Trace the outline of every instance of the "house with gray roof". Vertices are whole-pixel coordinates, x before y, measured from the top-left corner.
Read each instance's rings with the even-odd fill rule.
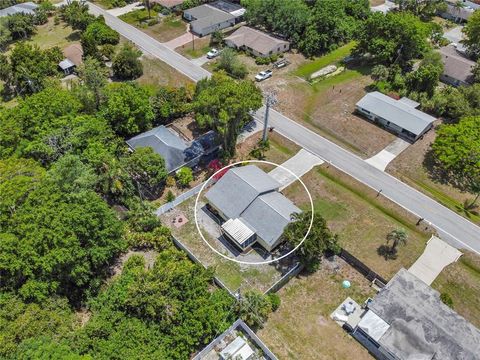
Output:
[[[35,14],[35,11],[38,7],[38,5],[32,2],[25,2],[27,3],[22,3],[11,6],[0,10],[0,17],[5,17],[9,15],[20,14],[32,15]]]
[[[439,49],[438,52],[440,53],[444,67],[443,73],[440,78],[441,81],[456,87],[468,85],[473,81],[473,74],[472,72],[475,65],[475,62],[469,59],[463,54],[457,50],[456,46],[452,45],[448,45]]]
[[[259,168],[253,165],[246,166],[233,168],[227,171],[220,180],[208,190],[205,196],[211,208],[225,221],[222,226],[222,231],[224,235],[243,251],[255,243],[259,244],[269,252],[281,243],[284,228],[291,222],[293,214],[302,212],[292,202],[278,191],[280,184],[269,175]]]
[[[432,128],[435,118],[417,109],[419,103],[405,97],[399,100],[394,99],[379,92],[375,91],[364,96],[356,105],[356,110],[361,114],[373,122],[378,124],[399,136],[409,141],[413,142],[417,140],[425,133]]]
[[[379,293],[369,302],[367,311],[363,315],[352,335],[365,346],[377,359],[386,360],[442,360],[446,359],[467,360],[480,360],[480,330],[474,326],[441,301],[439,293],[405,269],[401,269]]]
[[[235,25],[244,14],[232,3],[233,8],[229,7],[229,3],[223,1],[219,1],[218,4],[214,3],[210,4],[205,4],[183,11],[183,17],[190,22],[190,30],[195,34],[201,37],[212,33],[218,30],[221,30]]]
[[[197,165],[201,161],[203,157],[208,157],[218,149],[218,143],[215,133],[211,131],[190,142],[182,137],[178,133],[171,129],[162,125],[140,134],[130,139],[126,142],[132,151],[140,147],[151,147],[155,152],[164,158],[167,170],[170,173],[174,172],[184,166],[193,167]]]
[[[225,44],[230,47],[237,49],[245,50],[257,57],[266,57],[288,51],[290,47],[290,43],[287,41],[273,37],[265,33],[247,26],[242,26],[225,39]]]

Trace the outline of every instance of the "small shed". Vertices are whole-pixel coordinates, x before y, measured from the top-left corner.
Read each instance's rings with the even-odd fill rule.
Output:
[[[236,360],[250,360],[255,353],[248,343],[240,336],[237,336],[220,354],[220,359],[225,360],[235,359]]]
[[[83,61],[83,50],[81,44],[71,44],[63,49],[63,54],[65,58],[59,63],[59,67],[64,71],[65,75],[69,75],[73,73],[77,67],[81,65]]]

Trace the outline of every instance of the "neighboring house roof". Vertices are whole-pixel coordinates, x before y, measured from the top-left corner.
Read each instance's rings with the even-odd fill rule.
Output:
[[[152,3],[156,3],[166,8],[170,9],[182,4],[186,0],[153,0]]]
[[[235,16],[209,5],[204,4],[192,9],[185,11],[192,16],[197,20],[191,21],[191,26],[198,29],[203,29],[210,26],[223,23],[223,22],[235,19]]]
[[[66,59],[70,60],[75,66],[79,66],[83,61],[83,50],[81,45],[79,44],[71,44],[63,49],[63,55],[64,55]]]
[[[256,234],[272,247],[281,236],[285,228],[292,220],[292,215],[302,211],[297,207],[286,197],[277,191],[273,191],[257,197],[247,208],[241,215],[241,220],[246,222],[250,226],[255,229]]]
[[[397,8],[398,8],[398,5],[391,1],[386,0],[385,3],[377,6],[371,7],[371,11],[374,12],[381,12],[384,14],[388,13],[388,12]]]
[[[387,120],[388,121],[416,135],[420,135],[437,119],[423,112],[416,109],[404,100],[396,100],[379,92],[372,92],[364,96],[356,105],[359,107]]]
[[[233,168],[226,172],[224,176],[213,186],[209,190],[205,195],[208,201],[223,213],[226,217],[235,219],[239,217],[242,213],[259,195],[279,188],[280,184],[267,174],[254,165],[249,165],[241,167]]]
[[[38,5],[34,3],[30,2],[26,2],[26,3],[17,4],[6,8],[1,10],[0,11],[0,17],[4,17],[10,15],[21,13],[26,14],[33,14],[35,13],[35,9],[38,8]]]
[[[441,56],[444,67],[444,75],[459,81],[466,83],[472,82],[472,72],[475,65],[474,61],[470,60],[456,50],[454,46],[449,45],[441,48],[438,50]]]
[[[401,269],[377,295],[369,305],[369,309],[390,325],[378,341],[381,346],[401,359],[432,359],[439,360],[448,359],[469,360],[480,359],[480,330],[467,321],[442,302],[438,292],[404,269]]]
[[[69,59],[64,59],[59,63],[59,67],[63,70],[66,70],[71,68],[75,66]]]
[[[227,1],[219,0],[218,0],[211,3],[209,3],[209,5],[228,13],[237,17],[242,16],[245,12],[247,10],[238,4],[235,4]]]
[[[243,26],[237,30],[225,39],[233,43],[236,47],[240,47],[245,46],[254,50],[262,54],[267,54],[279,46],[282,46],[282,50],[284,45],[289,45],[290,42],[279,39],[273,37],[265,33],[252,28],[245,26]]]
[[[201,137],[191,142],[187,142],[174,132],[163,125],[138,135],[125,142],[133,149],[140,147],[150,147],[164,158],[168,173],[174,171],[183,166],[190,161],[204,154],[208,149],[215,146],[212,142],[215,138],[214,133],[210,132],[205,134]]]

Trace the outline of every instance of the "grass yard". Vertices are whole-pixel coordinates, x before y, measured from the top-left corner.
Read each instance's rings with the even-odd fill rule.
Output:
[[[393,175],[408,184],[431,197],[440,203],[475,223],[480,225],[480,208],[478,207],[472,211],[468,212],[463,209],[463,202],[470,201],[476,196],[462,191],[445,182],[442,178],[436,178],[431,175],[433,173],[429,169],[432,167],[429,154],[430,145],[435,140],[435,131],[432,130],[414,144],[409,147],[390,163],[386,170]]]
[[[80,31],[75,31],[69,26],[63,23],[56,25],[54,23],[53,17],[50,17],[47,23],[43,25],[37,26],[36,34],[32,36],[30,42],[39,46],[40,48],[45,49],[57,46],[62,49],[69,45],[80,42]]]
[[[408,268],[421,254],[430,235],[427,229],[417,227],[415,218],[404,210],[382,197],[376,197],[376,193],[345,174],[330,166],[322,165],[307,173],[302,179],[310,191],[314,200],[315,209],[327,220],[330,227],[339,237],[340,244],[373,270],[388,280],[402,267]],[[407,230],[409,236],[407,245],[398,247],[398,258],[394,260],[386,260],[376,252],[380,246],[386,244],[386,237],[388,233],[397,228],[403,228]],[[309,203],[307,198],[301,190],[299,183],[295,183],[285,189],[284,193],[296,203],[307,209]]]
[[[369,286],[369,282],[344,262],[337,258],[336,263],[341,267],[337,273],[331,269],[328,261],[324,260],[321,269],[312,275],[298,277],[290,280],[288,284],[278,292],[281,298],[281,306],[277,311],[271,314],[263,329],[257,333],[262,340],[279,359],[317,360],[346,359],[364,360],[373,359],[364,347],[351,337],[336,323],[328,317],[346,297],[350,296],[359,303],[363,303],[367,298],[373,296],[374,292]],[[352,285],[351,289],[342,289],[341,281],[348,278]]]
[[[200,57],[208,53],[212,46],[210,46],[210,35],[205,37],[196,39],[194,42],[194,47],[192,41],[186,44],[176,48],[175,51],[189,59],[195,59]]]
[[[182,20],[181,16],[168,16],[161,18],[158,24],[142,28],[143,31],[157,40],[161,42],[166,42],[176,38],[186,33],[187,29],[186,23]]]
[[[450,265],[442,271],[432,285],[432,287],[442,293],[447,293],[452,298],[454,310],[477,327],[480,327],[480,256],[472,253],[467,252],[455,263]]]
[[[191,84],[191,80],[167,64],[156,58],[145,55],[141,58],[143,66],[143,75],[135,81],[150,88],[153,92],[161,85],[165,86],[165,85],[177,87],[184,85]]]
[[[149,17],[147,9],[140,9],[132,11],[129,12],[119,16],[120,19],[132,25],[138,26],[139,27],[143,26],[143,23],[145,23],[156,18],[157,16],[157,12],[152,9],[150,10],[150,14],[151,16]],[[145,26],[147,26],[146,23]]]
[[[323,56],[317,58],[306,63],[298,68],[294,73],[298,76],[308,79],[311,74],[329,65],[338,65],[342,59],[349,55],[351,51],[355,45],[353,41]]]

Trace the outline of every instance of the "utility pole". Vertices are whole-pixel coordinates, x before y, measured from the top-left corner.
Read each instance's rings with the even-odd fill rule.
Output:
[[[278,101],[277,100],[276,94],[273,92],[266,92],[265,95],[266,102],[265,103],[266,110],[265,111],[264,121],[264,125],[262,141],[264,144],[267,140],[267,131],[268,127],[269,111],[270,107],[275,105]]]

